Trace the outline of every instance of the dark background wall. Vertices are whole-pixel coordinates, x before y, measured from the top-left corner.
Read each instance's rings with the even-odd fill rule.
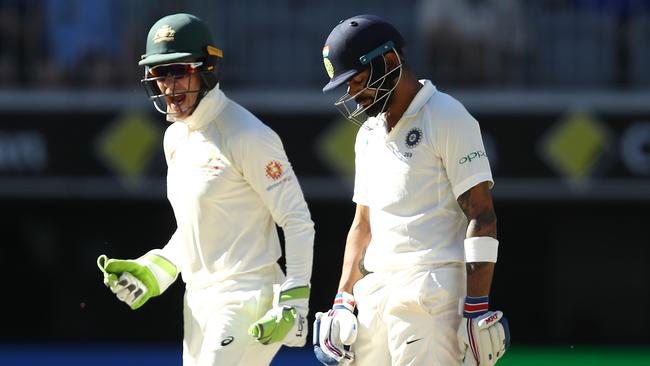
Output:
[[[8,315],[3,322],[3,341],[73,340],[164,341],[181,339],[182,282],[178,281],[165,295],[154,300],[138,311],[132,311],[118,301],[101,282],[101,275],[95,265],[95,258],[102,253],[125,258],[135,257],[166,240],[173,230],[173,217],[167,202],[147,202],[138,204],[116,200],[75,202],[47,201],[3,201],[3,246],[0,252],[1,264],[7,277],[1,311]],[[645,212],[648,205],[601,202],[567,204],[560,202],[533,204],[496,201],[501,249],[492,295],[494,308],[503,309],[510,318],[513,332],[520,343],[648,343],[647,327],[650,320],[642,314],[648,305],[648,286],[650,274],[646,264],[650,255],[647,246],[640,243],[639,234],[646,223]],[[344,241],[354,207],[348,202],[328,202],[310,201],[309,205],[317,228],[311,309],[318,312],[329,308],[337,286]],[[611,313],[635,314],[635,322],[624,324],[606,320]]]
[[[6,316],[1,337],[5,341],[174,341],[182,337],[181,310],[183,287],[181,281],[137,312],[129,310],[103,286],[95,261],[99,254],[130,259],[166,242],[176,226],[161,180],[166,170],[157,143],[146,172],[149,179],[137,184],[114,180],[96,151],[96,134],[116,116],[109,113],[85,114],[21,114],[20,123],[5,126],[5,136],[16,136],[47,120],[48,125],[38,130],[50,160],[39,173],[20,171],[5,175],[5,189],[13,189],[14,195],[1,197],[3,244],[0,248],[0,266],[7,276],[1,310]],[[500,256],[492,293],[492,306],[506,311],[518,342],[534,344],[543,343],[648,343],[649,318],[643,315],[649,305],[650,251],[644,229],[648,219],[648,192],[608,193],[603,189],[587,189],[548,187],[544,179],[556,180],[554,172],[540,161],[533,141],[544,134],[544,115],[490,115],[480,118],[495,155],[495,206],[499,221]],[[281,136],[302,184],[316,225],[315,259],[313,271],[311,309],[318,312],[329,308],[337,286],[346,235],[354,210],[348,183],[343,179],[331,178],[319,184],[318,179],[334,173],[318,150],[320,134],[339,122],[335,115],[301,117],[270,114],[262,116]],[[605,177],[633,177],[617,152],[612,154]],[[622,323],[602,320],[610,314],[635,314],[635,322]],[[611,124],[612,131],[624,130],[630,117],[624,115]],[[158,115],[152,113],[153,126],[166,127]],[[65,162],[64,178],[49,171],[60,171],[58,161]],[[353,146],[341,144],[349,156]],[[107,180],[97,188],[99,179]],[[19,121],[8,115],[7,120]]]

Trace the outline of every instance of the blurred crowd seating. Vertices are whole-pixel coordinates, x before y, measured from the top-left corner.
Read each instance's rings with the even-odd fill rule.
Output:
[[[192,12],[206,20],[216,34],[217,42],[225,51],[224,82],[235,87],[299,87],[312,88],[324,82],[320,49],[330,29],[337,21],[360,11],[382,15],[398,26],[410,42],[406,52],[409,62],[418,73],[446,86],[533,89],[558,88],[570,89],[591,88],[624,89],[647,88],[650,81],[650,0],[405,0],[401,1],[371,0],[317,2],[305,0],[184,0],[141,1],[137,0],[4,0],[0,2],[0,88],[87,88],[118,89],[136,85],[143,71],[136,64],[144,48],[144,41],[150,25],[162,15],[180,11]]]

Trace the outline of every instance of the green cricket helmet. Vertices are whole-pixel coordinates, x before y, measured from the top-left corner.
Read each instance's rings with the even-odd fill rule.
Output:
[[[156,109],[166,115],[183,113],[190,109],[194,109],[203,96],[217,85],[219,80],[220,62],[223,57],[222,50],[214,46],[212,35],[206,24],[196,16],[184,13],[179,13],[166,16],[157,21],[151,28],[147,37],[146,52],[141,58],[138,64],[145,67],[144,77],[142,82]],[[166,94],[160,90],[157,82],[171,77],[175,81],[191,74],[199,74],[200,85],[191,85],[187,90],[176,92],[175,83],[171,93]],[[167,111],[166,96],[175,103],[187,93],[200,93],[195,104],[184,109],[179,108],[180,112],[172,113]]]

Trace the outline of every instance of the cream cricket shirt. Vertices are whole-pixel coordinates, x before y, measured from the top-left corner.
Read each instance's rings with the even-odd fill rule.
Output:
[[[168,195],[177,223],[177,229],[163,251],[180,269],[188,288],[201,288],[229,278],[235,274],[247,273],[274,264],[282,254],[275,223],[282,227],[285,237],[287,272],[287,281],[302,285],[309,284],[311,273],[314,233],[313,224],[300,187],[278,136],[248,111],[229,99],[216,87],[205,96],[190,117],[169,126],[164,136],[164,149],[168,167],[167,183]]]
[[[415,265],[448,262],[464,262],[463,241],[466,235],[467,221],[456,200],[463,193],[480,182],[493,182],[478,123],[457,100],[439,91],[427,80],[422,80],[422,87],[400,120],[390,133],[386,132],[383,115],[368,119],[364,125],[372,129],[360,128],[355,145],[355,175],[354,202],[369,207],[372,238],[365,256],[364,265],[370,271],[381,271],[401,269]]]

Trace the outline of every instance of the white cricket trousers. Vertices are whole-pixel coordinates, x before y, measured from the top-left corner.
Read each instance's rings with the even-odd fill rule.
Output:
[[[272,285],[284,282],[284,275],[277,264],[252,273],[243,274],[202,289],[187,289],[184,298],[184,321],[183,366],[268,366],[282,344],[262,345],[248,334],[248,328],[272,307],[273,295]]]
[[[462,364],[456,333],[461,320],[459,309],[459,302],[465,295],[466,288],[464,263],[447,263],[445,264],[415,267],[402,271],[386,273],[371,273],[356,283],[353,290],[357,303],[359,327],[357,340],[352,346],[355,356],[354,366],[458,366]]]

